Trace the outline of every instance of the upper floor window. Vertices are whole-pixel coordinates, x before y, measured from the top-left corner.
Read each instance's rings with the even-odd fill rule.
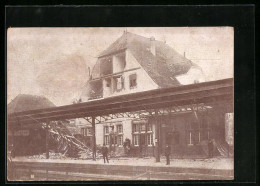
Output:
[[[130,88],[133,88],[137,86],[137,75],[135,74],[133,74],[129,76]]]
[[[118,76],[120,77],[115,77],[114,79],[116,87],[115,86],[115,90],[117,90],[118,91],[123,89],[124,87],[124,77],[122,76]]]
[[[111,79],[109,78],[110,79],[105,79],[105,83],[106,87],[110,87],[111,85]]]

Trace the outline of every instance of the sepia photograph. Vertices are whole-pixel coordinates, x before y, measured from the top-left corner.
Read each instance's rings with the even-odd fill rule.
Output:
[[[7,30],[7,133],[7,181],[91,181],[114,180],[234,180],[234,35],[234,27],[220,26],[218,27],[12,27]]]

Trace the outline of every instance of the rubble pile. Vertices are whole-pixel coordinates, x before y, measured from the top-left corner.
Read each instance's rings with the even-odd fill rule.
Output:
[[[91,159],[93,158],[92,151],[81,151],[78,153],[79,157],[78,158],[68,157],[67,154],[58,153],[50,152],[49,155],[49,159],[75,159],[73,160],[78,159],[83,159],[81,160],[87,159]],[[33,155],[31,156],[27,156],[28,159],[46,159],[46,153],[42,153],[44,154]],[[101,154],[97,152],[96,155],[96,159],[98,159],[102,158],[102,154]]]
[[[57,153],[51,152],[49,154],[49,159],[64,159],[64,158],[66,159],[67,157],[61,153]],[[42,154],[29,156],[26,158],[31,159],[46,159],[46,153],[44,153]]]
[[[80,151],[79,154],[79,159],[92,159],[93,158],[92,151],[88,150],[84,151]],[[96,159],[98,159],[102,158],[102,154],[98,152],[96,152]]]
[[[51,147],[53,151],[50,151],[49,155],[49,159],[89,159],[93,158],[92,150],[83,143],[73,135],[61,121],[58,122],[52,122],[49,126],[50,138],[50,142],[55,145],[51,145],[53,146]],[[41,154],[29,156],[28,155],[28,159],[46,159],[46,153]],[[96,156],[97,159],[103,156],[97,151]],[[44,124],[42,127],[44,128]]]
[[[114,151],[116,152],[112,151],[108,154],[110,154],[110,157],[120,157],[124,156],[124,153],[119,151],[120,152]]]

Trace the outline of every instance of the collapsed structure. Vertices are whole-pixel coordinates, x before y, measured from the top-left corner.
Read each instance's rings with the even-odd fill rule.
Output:
[[[8,129],[8,144],[13,146],[13,156],[29,155],[31,158],[42,157],[41,154],[45,154],[46,159],[46,134],[50,137],[48,141],[48,148],[54,152],[53,156],[60,154],[64,156],[76,157],[80,156],[86,158],[92,158],[92,150],[83,143],[82,141],[80,132],[76,125],[71,124],[68,120],[53,121],[47,125],[46,123],[42,123],[36,120],[34,120],[35,125],[33,127],[23,128],[21,130],[20,126],[16,126],[16,130],[12,131]],[[9,103],[7,108],[8,114],[13,114],[18,113],[24,111],[56,107],[53,103],[46,98],[42,96],[31,95],[23,94],[19,94]],[[48,127],[49,133],[45,132]]]

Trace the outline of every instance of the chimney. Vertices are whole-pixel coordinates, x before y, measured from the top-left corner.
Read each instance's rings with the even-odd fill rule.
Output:
[[[152,37],[150,39],[150,49],[151,53],[155,56],[156,55],[155,46],[155,39],[156,38]]]

